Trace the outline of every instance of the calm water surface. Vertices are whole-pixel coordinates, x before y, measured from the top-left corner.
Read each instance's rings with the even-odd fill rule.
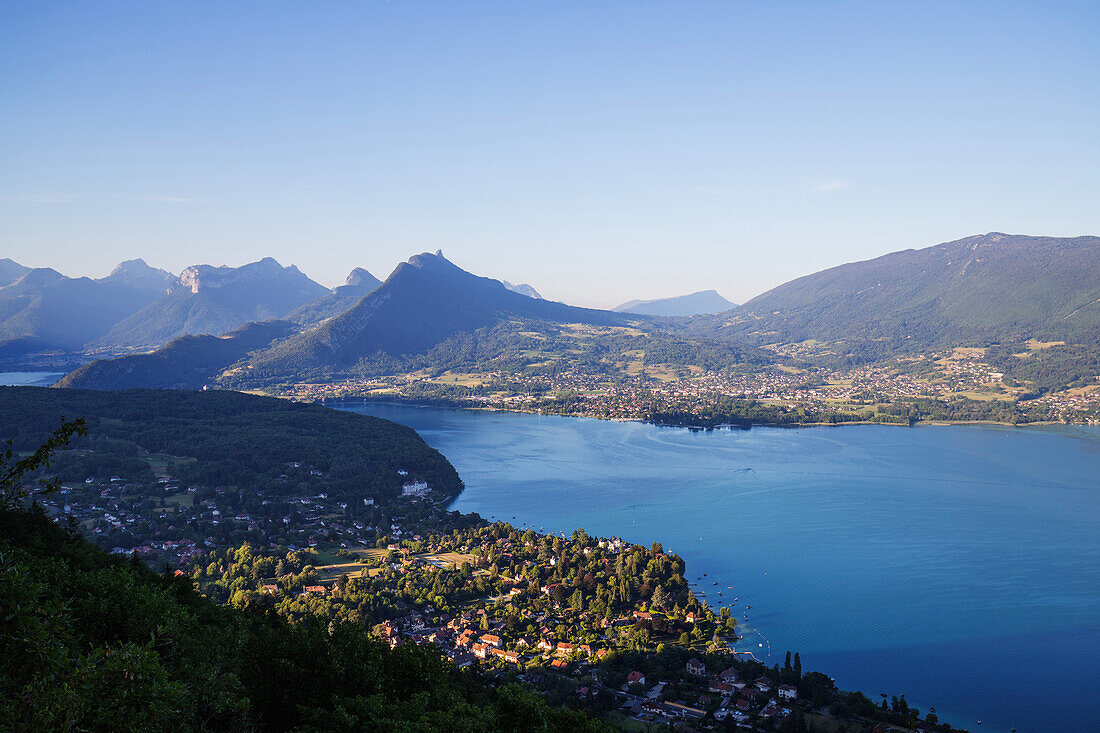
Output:
[[[911,704],[973,730],[1018,731],[1096,730],[1100,716],[1100,429],[1088,427],[1029,428],[852,426],[828,428],[698,432],[633,423],[380,405],[344,405],[412,426],[455,465],[467,486],[453,508],[551,531],[586,530],[645,543],[658,540],[687,559],[690,578],[712,606],[730,605],[746,630],[744,646],[769,663],[782,663],[785,650],[800,651],[804,668],[828,672],[843,688],[905,695]]]
[[[66,373],[62,372],[0,372],[0,386],[50,386],[57,382]]]

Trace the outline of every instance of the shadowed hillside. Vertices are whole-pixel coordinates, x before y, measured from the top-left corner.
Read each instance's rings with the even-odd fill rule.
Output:
[[[303,368],[331,367],[338,369],[352,366],[362,359],[381,353],[393,356],[421,353],[458,333],[471,333],[510,318],[520,318],[563,323],[582,323],[600,325],[623,325],[630,321],[629,317],[609,312],[572,307],[558,302],[538,300],[510,291],[499,281],[470,274],[454,265],[438,253],[417,255],[398,266],[386,282],[350,309],[313,330],[288,339],[257,355],[251,362],[257,373],[266,375],[291,374]]]
[[[236,268],[204,265],[193,266],[184,271],[179,278],[181,287],[116,324],[105,336],[94,343],[94,347],[105,350],[156,348],[179,336],[197,334],[219,335],[233,330],[248,322],[282,318],[291,311],[327,293],[327,289],[307,277],[293,266],[283,267],[271,257]]]
[[[351,308],[363,297],[381,285],[381,281],[363,268],[355,268],[347,277],[345,285],[336,287],[330,292],[288,313],[285,319],[308,326],[313,325],[340,314]]]
[[[0,351],[13,355],[45,350],[75,351],[82,348],[90,341],[101,337],[119,321],[133,314],[164,295],[171,286],[175,276],[148,266],[140,259],[121,264],[109,277],[95,280],[86,277],[70,278],[50,268],[26,269],[15,281],[0,288]],[[20,266],[5,265],[5,273],[17,274]]]
[[[110,390],[133,388],[182,389],[198,389],[213,382],[218,373],[227,365],[244,358],[247,354],[295,332],[297,326],[286,321],[268,321],[257,323],[250,323],[224,336],[201,335],[180,337],[153,352],[95,361],[68,374],[57,383],[56,387]]]

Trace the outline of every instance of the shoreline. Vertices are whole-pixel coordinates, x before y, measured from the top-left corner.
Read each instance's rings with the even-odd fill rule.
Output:
[[[385,405],[407,407],[461,410],[471,412],[501,413],[588,419],[627,423],[634,422],[669,428],[679,428],[695,431],[709,431],[723,429],[750,430],[754,428],[798,429],[807,428],[857,426],[886,426],[911,428],[925,426],[941,427],[962,426],[993,426],[1015,428],[1062,426],[1097,427],[1100,423],[1089,422],[1038,421],[1023,423],[1016,423],[1001,421],[965,420],[952,421],[932,420],[919,420],[911,423],[865,420],[826,422],[780,423],[755,422],[745,425],[726,423],[707,426],[653,421],[643,418],[602,417],[584,414],[548,412],[500,407],[472,406],[448,403],[444,404],[411,400],[377,399],[361,397],[348,397],[337,400],[317,399],[312,402],[328,406],[348,403]],[[291,399],[282,395],[269,395]]]

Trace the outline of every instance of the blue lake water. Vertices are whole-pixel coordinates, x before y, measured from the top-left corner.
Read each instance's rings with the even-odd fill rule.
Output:
[[[712,606],[730,605],[746,630],[744,646],[769,663],[782,662],[785,650],[800,651],[804,668],[825,671],[846,689],[901,695],[923,711],[933,705],[941,718],[972,730],[1025,731],[1096,730],[1100,716],[1100,427],[901,427],[873,426],[702,432],[598,420],[380,405],[344,405],[412,426],[455,465],[467,486],[453,508],[548,531],[586,530],[648,544],[655,539],[687,559],[690,578]]]
[[[66,373],[62,372],[0,372],[0,386],[50,386],[57,382]]]

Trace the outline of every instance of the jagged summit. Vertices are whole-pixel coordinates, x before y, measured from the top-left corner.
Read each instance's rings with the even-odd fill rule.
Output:
[[[561,303],[534,299],[508,290],[500,281],[471,274],[444,258],[442,254],[425,253],[415,255],[397,267],[384,283],[345,312],[326,321],[316,328],[275,345],[254,359],[255,368],[268,372],[289,373],[308,367],[344,367],[380,352],[396,356],[420,353],[459,333],[470,333],[509,318],[523,318],[553,322],[616,325],[628,323],[629,317],[604,311],[576,308]]]
[[[116,324],[105,337],[93,345],[103,349],[156,347],[182,335],[195,334],[218,335],[236,329],[248,322],[282,318],[295,309],[329,292],[326,288],[308,278],[293,266],[284,267],[273,258],[266,258],[239,267],[196,265],[186,268],[178,277],[181,287]]]
[[[296,309],[287,315],[287,319],[308,327],[322,322],[346,311],[353,306],[363,297],[377,288],[382,283],[364,268],[356,267],[347,276],[345,285],[340,286],[310,302]]]

